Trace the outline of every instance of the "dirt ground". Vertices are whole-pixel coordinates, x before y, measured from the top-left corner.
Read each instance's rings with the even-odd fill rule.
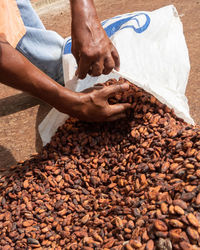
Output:
[[[41,147],[40,140],[37,129],[38,125],[45,116],[50,108],[49,106],[34,98],[25,93],[15,90],[0,84],[0,168],[6,168],[20,160],[24,160],[37,152]],[[192,117],[193,117],[196,123],[200,124],[200,73],[199,69],[200,55],[200,25],[199,21],[200,11],[200,0],[133,0],[112,0],[108,1],[104,0],[95,0],[96,6],[100,20],[102,20],[117,15],[129,12],[145,10],[151,11],[166,5],[174,4],[180,14],[189,51],[191,64],[191,70],[186,94],[188,98]],[[62,0],[55,3],[37,10],[41,18],[47,29],[51,29],[57,31],[61,36],[65,37],[70,34],[70,14],[69,5],[67,2],[65,8]]]

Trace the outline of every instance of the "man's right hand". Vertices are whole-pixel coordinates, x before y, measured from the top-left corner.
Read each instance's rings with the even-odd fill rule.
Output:
[[[120,85],[113,85],[109,86],[97,85],[92,88],[88,89],[81,93],[76,93],[78,94],[77,99],[75,99],[74,103],[71,103],[69,112],[66,112],[70,115],[84,121],[92,122],[96,122],[113,121],[122,118],[126,117],[125,111],[131,107],[131,104],[127,103],[123,103],[111,105],[108,102],[108,98],[119,92],[123,92],[129,89],[129,84],[122,84]],[[60,108],[58,109],[62,112],[66,113],[64,102],[61,97],[60,104]],[[63,92],[63,99],[65,95]],[[69,111],[69,106],[68,109]]]

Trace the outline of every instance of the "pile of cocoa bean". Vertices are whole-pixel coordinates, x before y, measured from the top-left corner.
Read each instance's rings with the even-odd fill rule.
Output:
[[[98,123],[88,123],[79,121],[73,118],[68,119],[63,126],[59,128],[49,144],[43,148],[42,153],[12,167],[12,172],[0,178],[0,249],[73,249],[89,250],[96,249],[113,250],[130,249],[151,250],[158,249],[165,250],[177,249],[189,250],[200,249],[200,127],[189,125],[175,115],[173,111],[154,97],[131,83],[129,90],[124,93],[120,93],[109,99],[110,104],[121,102],[128,102],[132,104],[126,118],[114,122]],[[129,81],[124,79],[110,80],[104,85],[119,84]]]

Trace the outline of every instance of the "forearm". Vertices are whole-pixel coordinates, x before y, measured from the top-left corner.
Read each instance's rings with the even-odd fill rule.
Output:
[[[71,5],[72,23],[71,27],[72,43],[72,53],[76,60],[78,67],[77,74],[80,79],[84,79],[88,73],[90,76],[98,76],[102,74],[109,74],[114,67],[118,71],[120,63],[118,52],[108,37],[99,20],[96,11],[93,0],[70,0]]]
[[[79,17],[77,21],[83,19],[88,19],[86,20],[94,19],[94,18],[98,19],[96,11],[93,0],[70,0],[71,7],[72,21],[74,21],[73,18],[74,17],[76,16]]]
[[[7,85],[12,87],[29,93],[34,96],[39,98],[51,105],[59,109],[59,100],[62,96],[62,92],[65,91],[65,95],[69,94],[68,95],[67,100],[69,103],[69,108],[72,101],[74,93],[65,89],[45,74],[32,64],[20,53],[12,47],[2,38],[0,38],[0,82]],[[66,109],[66,114],[68,111]]]
[[[102,31],[103,31],[102,27],[97,15],[93,0],[70,0],[71,6],[71,12],[72,20],[71,31],[73,38],[74,36],[73,35],[74,33],[78,40],[80,39],[83,43],[82,46],[85,47],[89,46],[88,41],[88,40],[83,37],[87,36],[94,41],[99,44],[100,43],[100,39],[96,39],[100,36],[101,37],[100,29]]]
[[[121,118],[125,116],[125,109],[130,108],[130,104],[121,104],[109,105],[108,98],[115,93],[121,91],[126,91],[128,86],[111,86],[99,89],[92,88],[84,93],[75,93],[61,86],[42,72],[32,64],[21,54],[13,48],[0,35],[0,82],[17,89],[28,92],[32,95],[41,99],[62,112],[86,121],[109,121]]]

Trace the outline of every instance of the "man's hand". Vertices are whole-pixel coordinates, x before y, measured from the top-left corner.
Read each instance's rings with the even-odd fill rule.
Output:
[[[0,35],[0,82],[20,90],[25,91],[41,99],[62,112],[85,121],[110,121],[125,117],[125,110],[131,107],[131,105],[126,103],[122,104],[109,105],[108,98],[118,92],[128,90],[129,86],[128,84],[108,86],[97,85],[81,93],[77,93],[63,87],[46,75],[32,64],[20,53],[16,50]]]
[[[71,0],[72,20],[72,27],[71,31],[72,39],[72,53],[77,61],[78,69],[77,73],[80,79],[84,79],[88,73],[93,76],[98,76],[102,74],[109,74],[113,69],[119,70],[120,62],[118,53],[116,49],[113,45],[111,41],[106,34],[99,21],[97,15],[93,2],[93,0]]]
[[[131,107],[131,104],[127,103],[123,103],[111,105],[108,102],[108,98],[119,92],[123,92],[129,89],[129,84],[123,84],[121,85],[113,85],[109,86],[97,85],[92,88],[88,89],[81,93],[79,93],[79,97],[76,102],[72,103],[70,112],[68,114],[81,120],[91,122],[96,122],[113,121],[122,118],[126,117],[125,111]],[[58,109],[62,112],[65,111],[64,104],[64,92],[63,94],[63,98],[60,99],[60,104],[63,106]]]

